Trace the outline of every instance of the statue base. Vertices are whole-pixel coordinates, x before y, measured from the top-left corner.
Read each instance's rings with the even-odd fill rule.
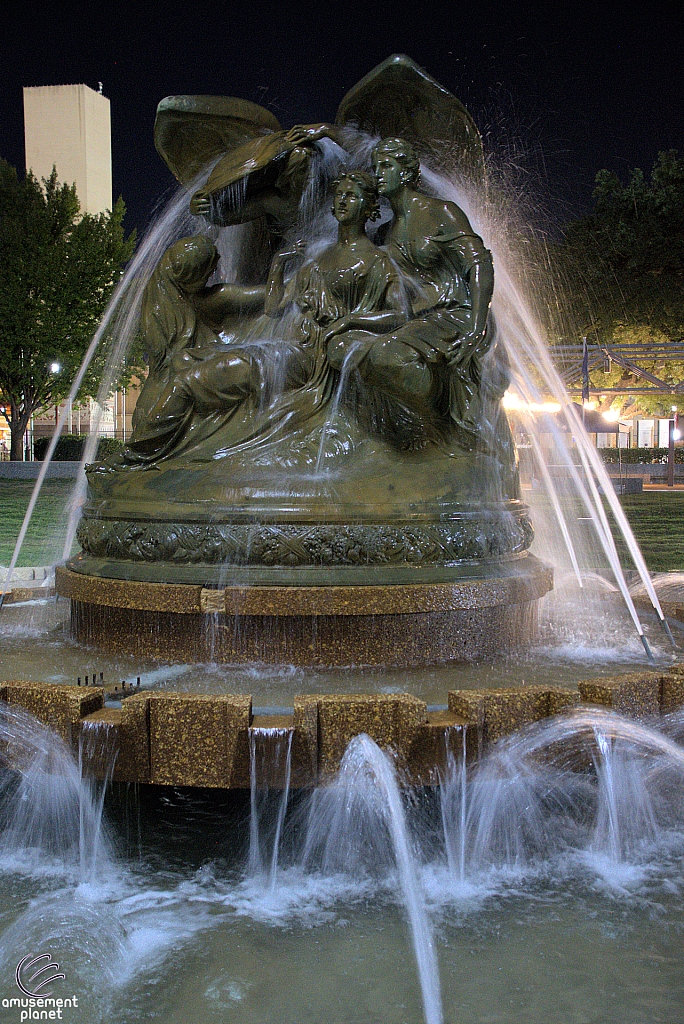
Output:
[[[274,570],[272,582],[263,567],[255,579],[247,568],[231,573],[232,586],[155,582],[135,577],[142,567],[133,562],[124,567],[82,554],[57,571],[57,593],[71,600],[71,629],[75,640],[112,651],[172,661],[287,664],[314,666],[386,665],[394,668],[486,659],[529,644],[537,632],[537,601],[554,586],[552,570],[533,556],[523,553],[507,560],[456,567],[394,567],[394,573],[385,568],[375,582],[364,567],[364,584],[357,584],[358,570],[347,569],[348,578],[329,586],[326,569]]]

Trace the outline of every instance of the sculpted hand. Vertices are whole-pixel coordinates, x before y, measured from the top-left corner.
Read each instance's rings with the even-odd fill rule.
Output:
[[[323,337],[325,342],[329,342],[332,338],[339,334],[343,333],[349,329],[349,317],[344,316],[333,323],[325,332]]]
[[[306,251],[307,245],[306,241],[299,239],[290,245],[285,247],[276,254],[275,259],[280,262],[284,262],[295,257],[303,257]]]
[[[196,216],[208,216],[211,212],[211,198],[202,192],[197,192],[192,198],[190,204],[190,212]]]
[[[472,357],[478,352],[485,336],[485,331],[471,331],[463,334],[453,343],[449,352],[445,359],[450,368],[467,365]]]
[[[324,123],[310,125],[297,125],[290,129],[285,136],[285,141],[296,146],[304,144],[311,144],[325,137],[331,137],[332,127]]]

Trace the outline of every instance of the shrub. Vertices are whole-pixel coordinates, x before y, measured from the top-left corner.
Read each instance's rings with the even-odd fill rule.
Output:
[[[63,434],[58,441],[53,457],[53,461],[80,461],[83,456],[88,435]],[[125,445],[123,441],[117,438],[103,436],[98,439],[98,443],[95,461],[100,461],[120,452],[124,449]],[[34,440],[34,457],[38,462],[43,460],[51,440],[51,437],[41,437]]]
[[[599,449],[605,464],[616,464],[621,461],[623,465],[634,464],[666,464],[668,460],[668,448],[626,448],[618,449],[613,447]],[[684,447],[675,447],[675,462],[679,464],[684,463]]]

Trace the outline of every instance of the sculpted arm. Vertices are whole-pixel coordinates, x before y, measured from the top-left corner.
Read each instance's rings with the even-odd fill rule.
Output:
[[[348,314],[336,321],[326,333],[324,338],[327,340],[336,335],[354,329],[367,330],[380,334],[391,331],[407,322],[407,314],[400,310],[387,310],[382,312],[360,313],[354,313]]]
[[[278,252],[273,259],[270,270],[268,282],[265,289],[266,293],[264,311],[269,317],[277,317],[287,304],[290,297],[286,292],[284,281],[285,266],[288,261],[304,254],[307,244],[300,240],[292,245]]]
[[[491,254],[485,247],[482,239],[476,235],[462,236],[458,243],[466,273],[466,280],[469,287],[472,309],[472,335],[482,335],[485,329],[493,292],[494,282],[494,272]]]
[[[466,215],[455,204],[449,203],[445,205],[447,216],[435,238],[450,247],[457,263],[461,268],[468,290],[472,312],[470,329],[461,336],[454,357],[460,362],[466,352],[477,350],[484,336],[494,287],[494,271],[492,257],[480,236],[475,233]]]
[[[344,333],[350,330],[364,330],[379,334],[390,332],[405,324],[409,318],[405,308],[404,296],[397,280],[393,274],[383,289],[384,293],[383,297],[379,300],[377,309],[353,311],[336,321],[328,330],[325,335],[325,341],[329,340],[336,335]]]
[[[256,139],[226,154],[214,168],[205,186],[194,194],[190,203],[190,210],[193,215],[206,217],[216,224],[227,226],[246,223],[264,216],[280,219],[284,217],[289,221],[290,210],[287,204],[283,205],[283,197],[278,183],[265,184],[248,199],[243,199],[233,204],[214,201],[228,185],[243,181],[257,169],[263,169],[269,165],[282,164],[283,158],[296,155],[294,151],[306,152],[321,138],[329,138],[339,143],[339,130],[334,126],[322,123],[310,125],[298,125],[285,132],[277,132],[271,135]]]
[[[266,286],[245,286],[223,283],[204,290],[193,297],[194,304],[198,314],[209,322],[220,323],[225,317],[236,314],[248,314],[257,312],[263,309],[266,296]]]

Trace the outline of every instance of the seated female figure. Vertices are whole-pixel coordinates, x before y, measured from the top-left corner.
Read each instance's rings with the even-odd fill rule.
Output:
[[[264,286],[206,285],[218,259],[214,245],[203,236],[181,240],[168,250],[148,283],[143,301],[142,321],[150,359],[150,372],[137,406],[126,461],[155,462],[216,434],[239,409],[240,430],[222,432],[220,447],[225,454],[233,443],[258,443],[276,437],[279,424],[303,428],[330,397],[337,371],[347,359],[357,363],[377,337],[401,325],[407,318],[401,310],[397,277],[390,258],[368,240],[364,223],[378,215],[378,197],[373,177],[357,172],[342,177],[334,187],[333,212],[338,223],[338,239],[284,283],[285,263],[302,252],[302,242],[280,252],[273,260],[268,283]],[[264,363],[285,349],[289,355],[283,390],[264,408]],[[228,317],[237,319],[238,328],[230,345],[219,335]],[[251,332],[267,338],[260,344],[267,356],[259,360],[256,349],[245,342]],[[254,320],[254,314],[265,312],[264,320]],[[294,310],[294,318],[282,317],[287,310]]]

